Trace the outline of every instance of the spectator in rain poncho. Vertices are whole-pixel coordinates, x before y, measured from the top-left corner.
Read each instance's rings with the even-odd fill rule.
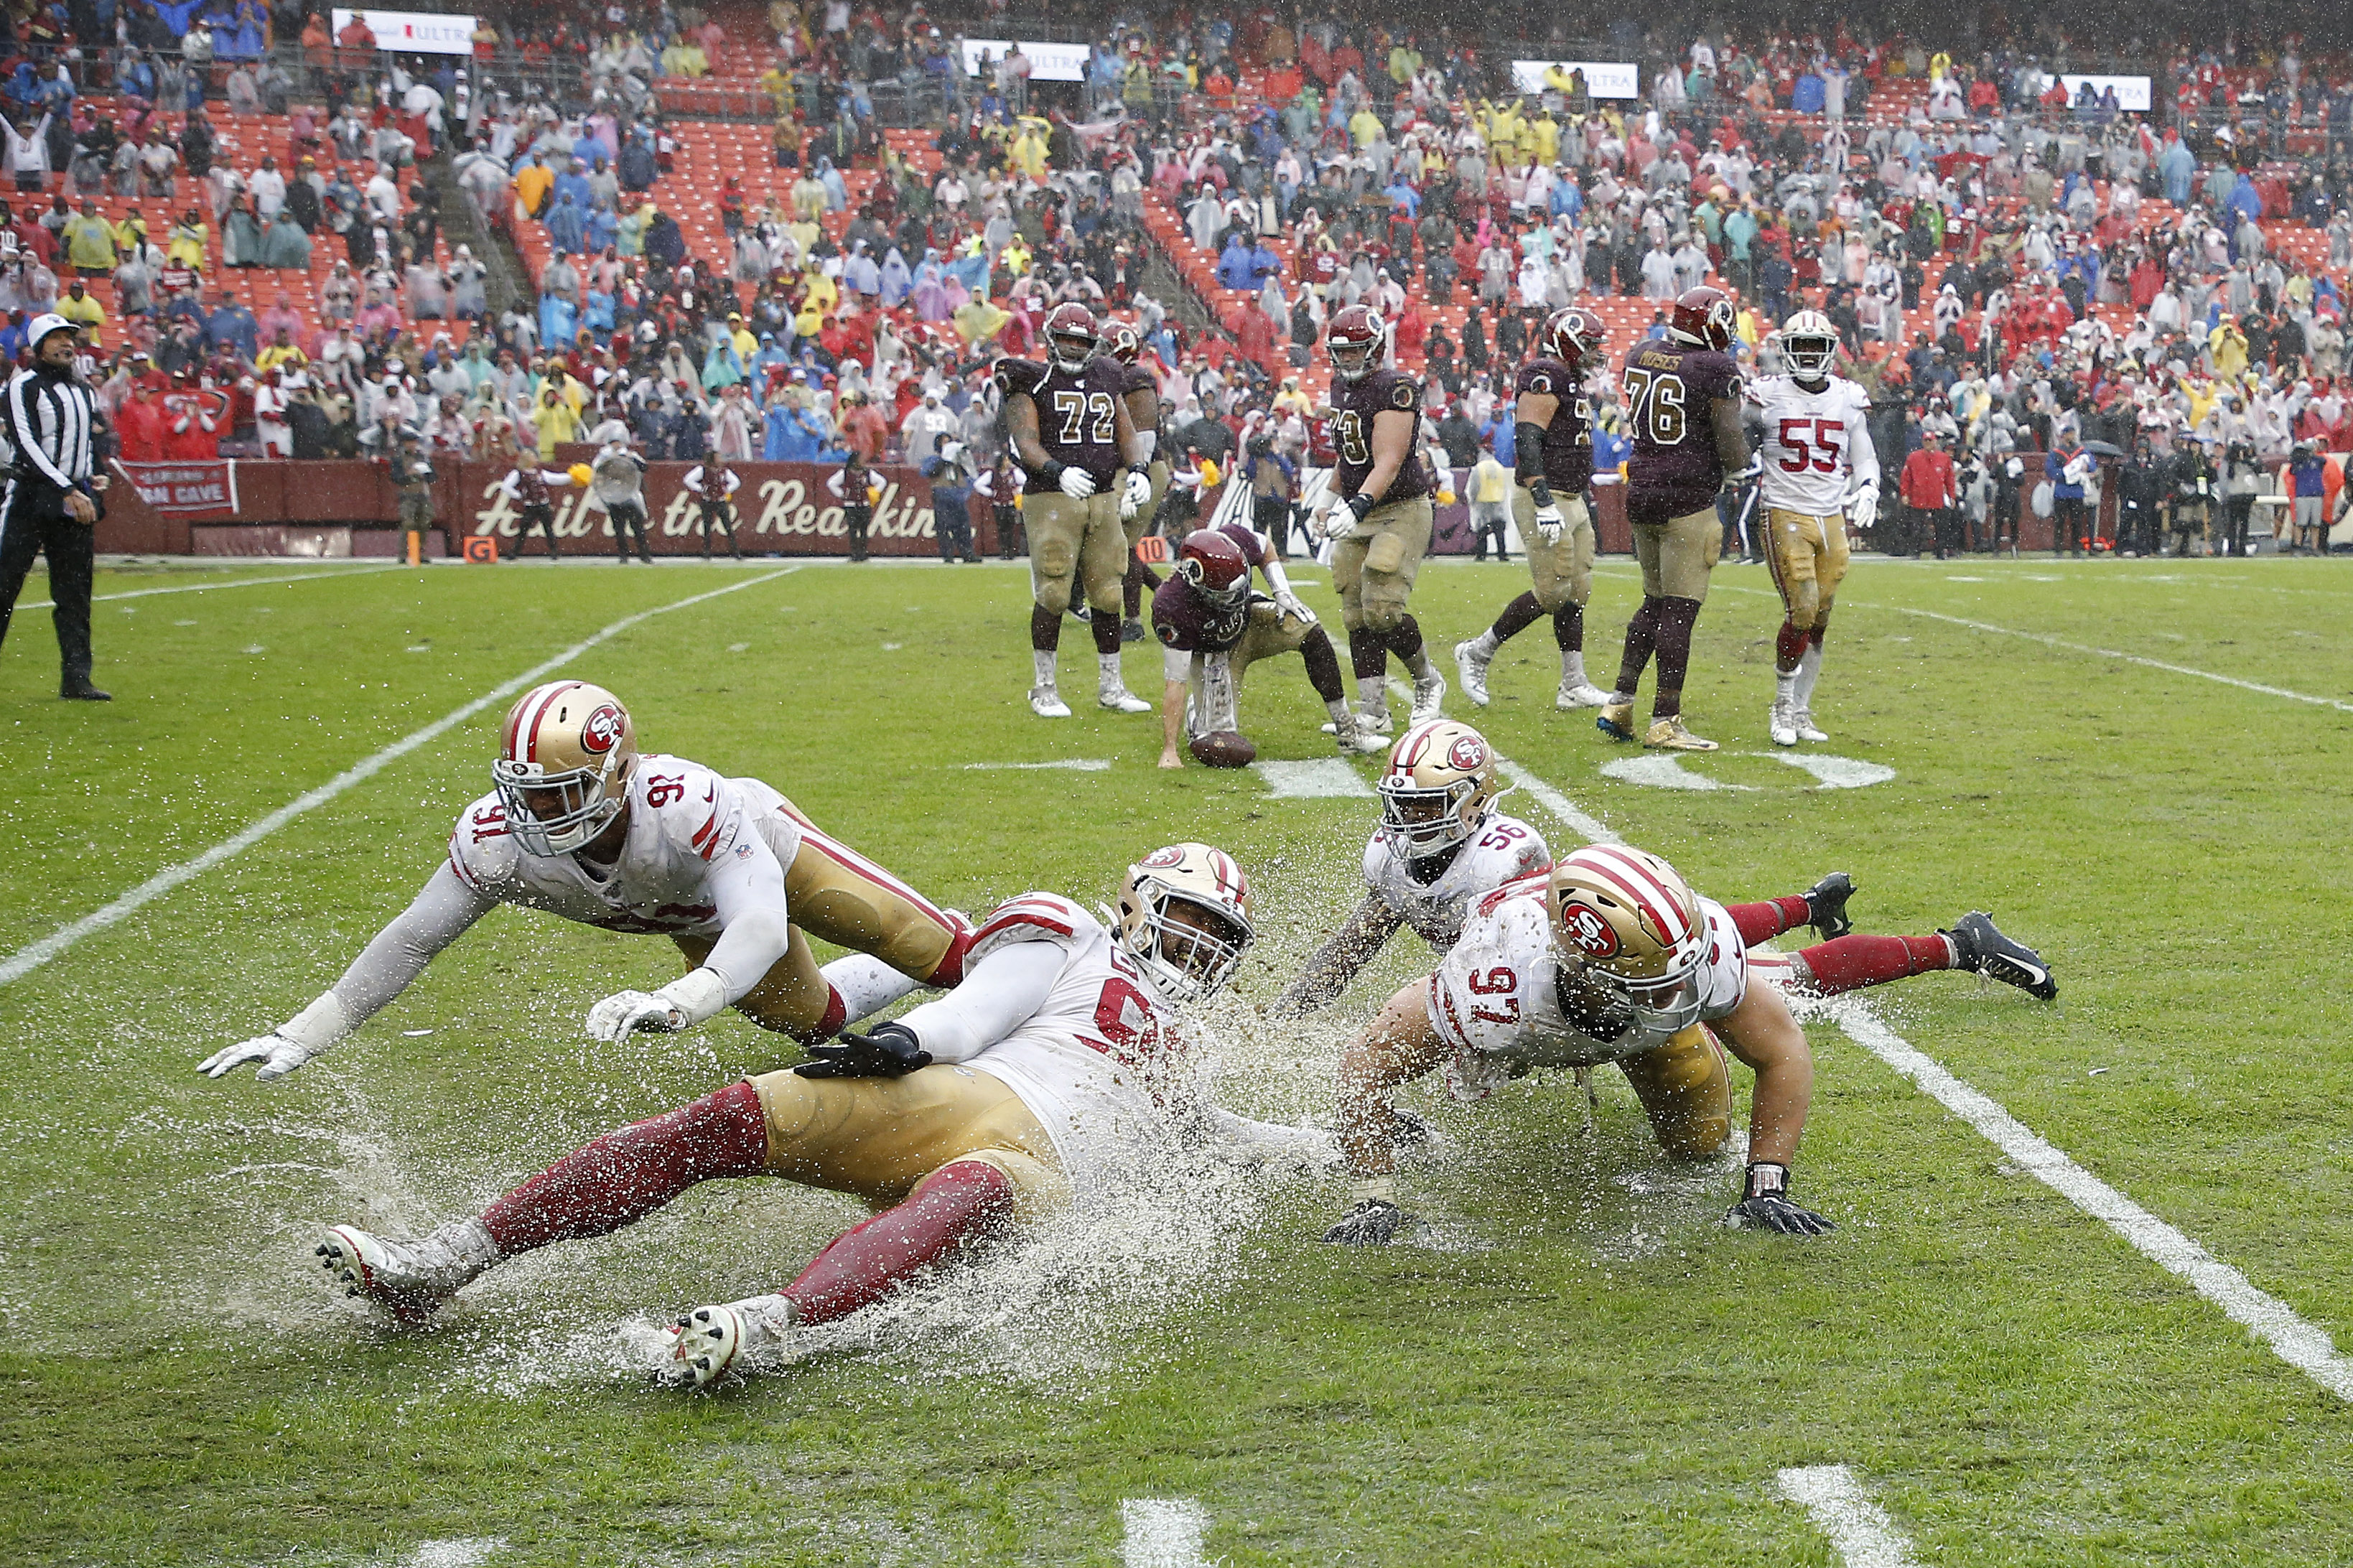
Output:
[[[281,207],[261,239],[259,264],[264,268],[308,271],[311,262],[311,237],[295,220],[290,208]]]
[[[574,200],[571,191],[557,192],[554,205],[546,216],[545,226],[552,246],[558,254],[575,255],[582,253],[585,244],[586,215]]]
[[[881,300],[885,309],[896,309],[905,303],[913,287],[912,275],[899,248],[895,247],[889,249],[881,269],[880,279]]]
[[[919,319],[930,322],[942,322],[952,319],[955,306],[948,297],[947,282],[936,251],[927,250],[924,259],[917,270],[911,295]]]

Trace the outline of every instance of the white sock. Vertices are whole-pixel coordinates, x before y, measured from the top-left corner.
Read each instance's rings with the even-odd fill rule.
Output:
[[[1436,675],[1437,671],[1429,656],[1427,644],[1405,661],[1410,672],[1418,682],[1428,679]]]
[[[1035,686],[1051,689],[1056,685],[1056,651],[1033,649],[1033,671]]]
[[[1124,679],[1121,657],[1116,654],[1098,654],[1099,682],[1104,689],[1124,689]]]
[[[439,1244],[464,1268],[466,1279],[470,1280],[500,1261],[501,1254],[482,1219],[475,1216],[448,1224],[438,1228],[427,1239],[427,1244]]]
[[[1777,703],[1795,706],[1795,689],[1799,671],[1794,668],[1788,671],[1776,671]]]
[[[1470,642],[1469,650],[1472,657],[1481,661],[1491,660],[1500,646],[1492,626]]]
[[[1388,714],[1388,704],[1385,685],[1377,678],[1359,680],[1358,687],[1358,711],[1377,723],[1386,719]]]
[[[1345,726],[1351,720],[1351,711],[1345,700],[1335,700],[1326,703],[1327,712],[1336,726]]]
[[[851,1026],[921,987],[920,983],[873,956],[855,952],[824,965],[820,971],[827,983],[841,996],[846,1011],[845,1026]]]
[[[1799,710],[1810,711],[1811,699],[1820,672],[1822,650],[1820,645],[1810,643],[1800,659],[1795,677],[1795,701]]]
[[[1562,685],[1564,689],[1589,684],[1580,650],[1561,650]]]

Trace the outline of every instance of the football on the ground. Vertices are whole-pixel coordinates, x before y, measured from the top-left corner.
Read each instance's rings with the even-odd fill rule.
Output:
[[[1256,746],[1245,736],[1238,731],[1228,731],[1207,733],[1195,738],[1189,747],[1196,761],[1212,768],[1240,768],[1250,765],[1256,758]]]

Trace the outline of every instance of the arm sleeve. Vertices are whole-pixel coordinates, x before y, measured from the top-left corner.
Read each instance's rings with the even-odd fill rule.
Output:
[[[1000,943],[971,968],[961,984],[947,995],[913,1009],[898,1021],[913,1029],[935,1061],[955,1063],[969,1060],[1006,1037],[1039,1010],[1062,968],[1068,954],[1060,942],[1042,941],[1020,941]]]
[[[790,939],[784,871],[765,839],[747,826],[736,835],[733,846],[712,859],[709,878],[712,898],[723,925],[723,932],[702,967],[716,974],[724,991],[724,1003],[732,1004],[754,990],[787,949]]]
[[[435,956],[496,905],[497,900],[467,886],[445,860],[408,908],[386,925],[359,955],[330,991],[342,1007],[349,1032],[398,995]]]

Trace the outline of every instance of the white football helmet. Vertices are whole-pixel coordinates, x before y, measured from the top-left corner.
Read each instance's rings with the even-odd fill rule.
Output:
[[[633,724],[624,706],[607,689],[569,679],[541,685],[516,700],[505,721],[501,754],[491,770],[510,832],[525,852],[543,857],[569,853],[592,840],[620,812],[638,752]]]
[[[1222,851],[1202,843],[1187,842],[1158,848],[1126,869],[1114,915],[1116,942],[1137,960],[1161,997],[1178,1004],[1206,1001],[1230,981],[1254,936],[1246,877],[1237,862]]]
[[[1809,309],[1794,312],[1780,329],[1780,347],[1790,374],[1799,382],[1825,381],[1834,366],[1840,340],[1836,327],[1823,312]]]
[[[1392,746],[1377,786],[1382,803],[1381,834],[1396,853],[1409,859],[1430,857],[1466,841],[1481,830],[1496,799],[1504,792],[1490,748],[1477,731],[1459,721],[1440,718],[1409,728]]]
[[[1588,846],[1557,861],[1548,876],[1547,900],[1563,1005],[1587,1016],[1613,1020],[1609,1038],[1634,1025],[1670,1035],[1697,1021],[1703,1000],[1701,982],[1711,942],[1697,893],[1662,858],[1624,847]]]

